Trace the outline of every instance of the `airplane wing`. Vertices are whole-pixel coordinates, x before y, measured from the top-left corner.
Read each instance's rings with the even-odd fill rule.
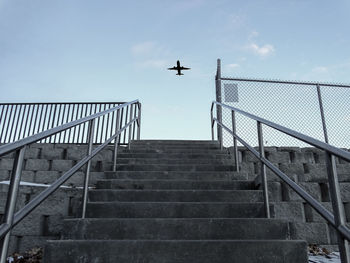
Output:
[[[190,68],[185,67],[181,66],[180,69],[183,70],[189,70]]]
[[[168,68],[168,70],[177,70],[177,68],[175,67],[171,67],[173,68]]]

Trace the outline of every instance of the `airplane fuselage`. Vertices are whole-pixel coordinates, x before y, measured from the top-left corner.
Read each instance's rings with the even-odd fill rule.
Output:
[[[187,68],[180,65],[180,61],[178,59],[176,65],[177,66],[171,67],[173,68],[168,68],[168,70],[177,70],[177,74],[175,75],[185,75],[181,73],[181,70],[187,70],[191,68]]]

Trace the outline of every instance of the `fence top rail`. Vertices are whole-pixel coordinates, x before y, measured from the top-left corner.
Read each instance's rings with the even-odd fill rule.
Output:
[[[348,161],[350,161],[350,152],[345,151],[333,146],[318,140],[311,137],[298,132],[275,123],[262,118],[244,111],[234,107],[215,101],[213,101],[211,105],[216,104],[242,114],[250,118],[282,132],[302,141],[311,145],[329,152]]]
[[[133,104],[139,104],[139,100],[133,100],[135,101],[128,102],[109,109],[101,112],[96,113],[86,117],[73,121],[45,131],[38,133],[15,142],[0,146],[0,156],[9,153],[22,147],[36,142],[63,131],[71,128],[104,115],[117,110]]]
[[[261,79],[245,78],[233,78],[221,77],[220,80],[242,81],[251,82],[256,82],[273,83],[286,84],[305,85],[311,86],[312,85],[320,86],[335,87],[346,88],[350,88],[350,85],[348,84],[342,84],[330,83],[314,82],[292,81],[272,80]]]
[[[4,103],[0,102],[0,105],[58,105],[77,104],[81,105],[92,104],[123,104],[127,102],[36,102],[24,102],[8,103]]]

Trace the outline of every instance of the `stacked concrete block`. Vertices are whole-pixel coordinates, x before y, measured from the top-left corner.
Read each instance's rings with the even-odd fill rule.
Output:
[[[12,230],[9,253],[24,251],[33,247],[34,246],[43,246],[47,239],[59,239],[62,231],[62,219],[69,217],[77,217],[80,209],[82,190],[74,188],[60,188],[24,219]],[[32,200],[39,193],[46,189],[46,187],[34,186],[24,186],[22,185],[18,194],[16,210],[17,211]],[[2,184],[0,186],[0,214],[3,215],[5,208],[8,189],[8,185]]]
[[[267,168],[267,175],[269,191],[269,197],[274,206],[274,216],[277,218],[287,218],[291,220],[290,227],[292,237],[298,239],[305,239],[310,243],[314,243],[324,245],[333,245],[337,243],[335,230],[330,226],[326,222],[319,214],[274,173]],[[322,203],[328,210],[332,212],[332,208],[328,184],[327,171],[325,160],[325,153],[318,149],[311,147],[304,148],[292,147],[265,147],[265,157],[318,201]],[[341,195],[345,210],[347,221],[350,221],[350,164],[340,158],[336,158],[337,169],[341,192]],[[243,147],[239,147],[239,158],[241,171],[249,173],[249,178],[255,178],[256,186],[261,189],[260,171],[261,167],[261,163],[250,151]],[[233,148],[228,148],[229,153],[233,155]]]
[[[84,181],[85,173],[85,167],[83,167],[64,183],[65,188],[61,188],[45,201],[21,222],[12,232],[9,252],[22,251],[33,247],[33,243],[37,246],[42,246],[47,239],[58,239],[62,230],[62,219],[72,216],[78,216],[81,204],[82,186]],[[22,183],[27,183],[44,184],[49,185],[55,181],[71,168],[87,154],[87,145],[57,144],[34,144],[27,147],[25,152],[23,168],[21,179]],[[94,187],[96,181],[103,176],[103,172],[102,160],[106,161],[111,166],[113,151],[113,147],[107,147],[92,160],[92,171],[90,177],[90,187]],[[22,185],[18,196],[17,209],[21,208],[47,187],[35,186],[24,186]],[[9,181],[13,167],[15,155],[14,152],[0,157],[0,182]],[[0,220],[3,215],[6,203],[8,189],[8,185],[4,183],[0,185]],[[123,151],[123,147],[118,150]]]

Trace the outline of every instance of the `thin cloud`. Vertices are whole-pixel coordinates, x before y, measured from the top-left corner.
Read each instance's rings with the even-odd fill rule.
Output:
[[[163,68],[167,66],[168,62],[167,57],[169,57],[170,52],[164,47],[156,42],[152,41],[146,41],[144,42],[138,43],[132,46],[130,50],[135,60],[135,64],[137,67],[146,68]]]
[[[156,45],[154,42],[148,41],[146,42],[144,42],[136,44],[131,47],[131,51],[133,55],[137,56],[138,55],[147,55],[151,53],[156,49]]]
[[[322,66],[318,66],[312,69],[313,74],[314,73],[317,73],[322,74],[330,72],[328,71],[330,70],[326,67]]]
[[[175,1],[175,8],[181,11],[185,11],[190,10],[194,8],[197,8],[203,5],[205,1],[203,0],[187,0],[181,1],[177,0],[179,1]]]
[[[148,60],[147,60],[140,62],[137,63],[137,66],[144,68],[165,68],[167,66],[168,62],[169,61],[158,59],[150,59]]]
[[[229,69],[235,69],[240,67],[240,65],[236,63],[232,63],[234,64],[229,64],[225,66]]]
[[[257,45],[256,43],[253,43],[249,45],[248,48],[249,49],[261,57],[266,57],[272,55],[275,51],[275,50],[274,46],[270,44],[266,44],[262,46]]]

